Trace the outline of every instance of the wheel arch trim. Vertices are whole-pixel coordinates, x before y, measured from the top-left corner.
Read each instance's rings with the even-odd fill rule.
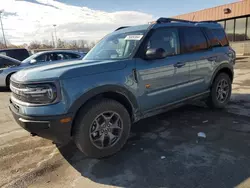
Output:
[[[115,93],[121,95],[126,98],[127,102],[128,101],[132,108],[132,114],[138,114],[139,110],[139,107],[138,102],[135,96],[132,92],[125,88],[121,86],[115,85],[107,85],[103,86],[100,86],[90,90],[83,94],[76,100],[73,103],[70,107],[68,111],[73,113],[76,114],[81,107],[86,104],[89,100],[93,99],[98,96],[102,94],[112,92],[110,93]],[[137,119],[136,117],[133,118]]]
[[[233,67],[229,65],[227,64],[229,63],[224,63],[220,65],[215,69],[215,70],[213,74],[211,79],[210,84],[211,86],[213,84],[214,80],[218,74],[222,69],[226,69],[230,70],[230,71],[232,75],[232,82],[233,80],[234,74]]]

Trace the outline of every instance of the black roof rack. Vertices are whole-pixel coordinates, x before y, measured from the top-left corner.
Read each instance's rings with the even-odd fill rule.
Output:
[[[122,29],[130,27],[128,26],[123,26],[118,28],[114,31],[117,31]]]
[[[216,23],[216,21],[211,21],[213,20],[209,21],[194,21],[186,20],[171,18],[164,18],[162,17],[158,19],[157,18],[156,23],[165,23],[178,22],[193,23]]]
[[[200,21],[198,22],[205,23],[217,23],[217,21],[209,20],[205,21]]]

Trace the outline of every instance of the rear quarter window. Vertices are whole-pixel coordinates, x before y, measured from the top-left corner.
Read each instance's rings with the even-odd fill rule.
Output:
[[[227,37],[225,33],[224,29],[220,28],[222,29],[211,29],[211,30],[213,34],[218,40],[222,46],[228,46],[229,44]]]

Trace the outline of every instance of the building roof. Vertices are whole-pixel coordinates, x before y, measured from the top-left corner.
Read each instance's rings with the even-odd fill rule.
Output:
[[[241,1],[229,4],[219,6],[211,8],[198,11],[190,13],[180,15],[173,17],[175,18],[189,20],[195,21],[214,20],[220,20],[227,19],[235,17],[239,17],[245,15],[250,15],[250,0],[243,0]],[[224,9],[230,9],[230,13],[224,13]]]

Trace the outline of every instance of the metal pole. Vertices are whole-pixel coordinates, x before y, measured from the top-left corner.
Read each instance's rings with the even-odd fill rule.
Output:
[[[52,25],[54,26],[55,34],[55,48],[57,48],[57,37],[56,28],[56,24]]]
[[[7,45],[4,32],[2,20],[2,15],[3,11],[0,11],[0,19],[1,25],[3,36],[4,44],[7,49]]]

